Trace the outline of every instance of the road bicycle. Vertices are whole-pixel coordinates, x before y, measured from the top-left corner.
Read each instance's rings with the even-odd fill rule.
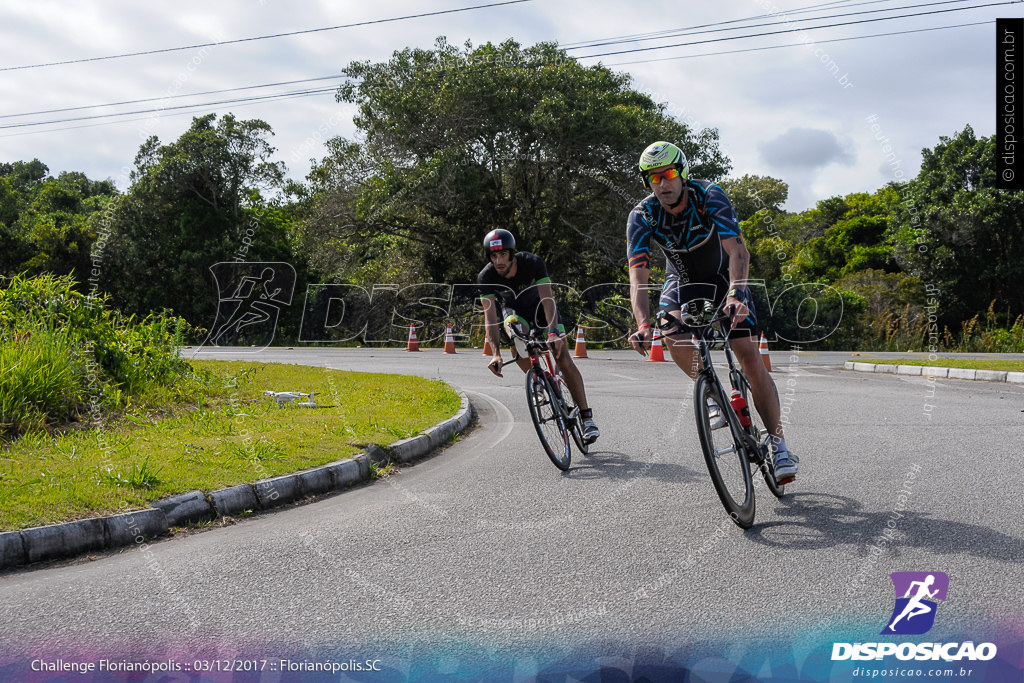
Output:
[[[755,500],[752,471],[759,469],[770,491],[777,497],[784,495],[784,485],[777,484],[771,448],[771,434],[754,408],[748,379],[736,361],[728,340],[732,310],[718,316],[711,301],[705,301],[702,311],[697,302],[690,302],[681,314],[682,320],[664,311],[658,312],[657,323],[663,334],[674,332],[693,332],[702,366],[694,386],[694,406],[698,435],[710,475],[721,502],[735,523],[743,529],[752,526],[755,514]],[[727,393],[714,367],[710,351],[720,346],[724,349],[731,391]],[[717,404],[727,423],[723,428],[712,429],[709,405],[712,401]]]
[[[526,395],[531,418],[545,451],[555,466],[564,471],[569,468],[571,461],[570,437],[581,453],[588,454],[589,447],[582,434],[583,422],[579,408],[575,403],[564,379],[558,371],[554,356],[547,341],[538,338],[533,330],[527,335],[521,325],[511,325],[512,337],[519,339],[529,359],[531,366],[526,376]]]

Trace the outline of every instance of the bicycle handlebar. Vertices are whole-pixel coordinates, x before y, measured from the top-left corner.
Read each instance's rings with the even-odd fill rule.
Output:
[[[529,350],[537,349],[541,351],[547,351],[549,347],[547,340],[539,339],[532,334],[527,334],[522,331],[522,325],[514,324],[510,326],[511,335],[526,342],[527,348]]]
[[[732,327],[731,319],[735,311],[735,305],[730,305],[725,311],[716,315],[715,306],[709,301],[705,301],[702,311],[697,311],[697,302],[689,302],[679,318],[663,310],[659,310],[656,319],[658,327],[664,332],[685,332],[691,328],[713,327],[718,325],[723,337],[727,339]]]

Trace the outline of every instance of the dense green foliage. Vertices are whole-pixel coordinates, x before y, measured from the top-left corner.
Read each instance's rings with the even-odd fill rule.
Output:
[[[752,255],[751,275],[767,284],[757,309],[771,332],[823,348],[974,348],[1024,351],[1018,328],[1024,311],[1024,193],[995,190],[994,138],[978,138],[969,126],[924,152],[919,176],[866,193],[829,198],[800,213],[782,210],[790,189],[782,179],[748,175],[725,179],[730,168],[713,129],[694,130],[632,86],[628,76],[600,66],[582,67],[551,43],[522,47],[514,42],[457,47],[440,38],[432,50],[402,49],[385,63],[349,63],[337,99],[358,106],[356,139],[331,138],[304,183],[284,180],[284,165],[274,160],[267,123],[202,116],[174,143],[147,140],[139,149],[129,187],[119,193],[111,181],[93,181],[78,172],[51,177],[41,161],[0,163],[0,275],[71,274],[88,290],[98,286],[123,313],[140,316],[167,308],[199,328],[212,326],[219,301],[209,267],[224,261],[282,261],[294,265],[298,275],[293,304],[282,308],[277,340],[297,340],[307,283],[408,286],[417,283],[471,284],[482,263],[478,240],[491,228],[512,229],[522,248],[543,255],[555,280],[582,291],[597,284],[627,282],[623,227],[629,211],[646,193],[633,168],[639,152],[654,139],[672,139],[687,152],[692,176],[720,182],[732,199]],[[819,299],[813,326],[803,325],[805,294]],[[389,308],[371,312],[390,326]],[[423,297],[442,295],[427,287]]]
[[[90,249],[97,236],[90,219],[102,210],[117,191],[111,181],[90,181],[84,174],[64,172],[53,178],[48,175],[49,170],[39,159],[28,162],[0,163],[0,274],[26,273],[32,275],[50,272],[72,274],[83,281],[88,277],[90,266]]]
[[[183,320],[156,313],[138,321],[110,308],[107,296],[91,297],[75,290],[71,277],[45,275],[32,278],[13,277],[0,288],[0,437],[46,427],[68,427],[75,423],[94,426],[110,414],[157,395],[186,389],[174,385],[179,381],[194,378],[190,366],[180,359],[176,350],[189,326]]]

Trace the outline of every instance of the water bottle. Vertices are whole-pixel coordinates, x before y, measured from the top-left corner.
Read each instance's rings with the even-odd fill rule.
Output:
[[[751,426],[751,418],[748,405],[745,399],[735,387],[732,391],[730,398],[731,405],[738,416],[743,427],[745,428]]]

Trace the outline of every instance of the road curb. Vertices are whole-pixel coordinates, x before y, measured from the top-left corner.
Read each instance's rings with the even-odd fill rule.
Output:
[[[980,381],[999,382],[1015,384],[1024,384],[1024,372],[1016,372],[921,366],[913,366],[869,363],[853,361],[845,361],[843,368],[847,370],[880,374],[894,374],[926,377],[930,379],[942,378]]]
[[[152,502],[150,509],[132,510],[121,514],[0,533],[0,570],[143,543],[168,533],[170,528],[238,515],[244,512],[268,510],[316,495],[334,491],[342,491],[357,483],[372,479],[373,465],[384,466],[395,460],[407,464],[425,456],[468,428],[473,420],[473,408],[465,392],[458,391],[462,403],[455,416],[429,428],[421,434],[384,447],[369,443],[364,451],[350,458],[307,470],[230,487],[207,493],[195,490]]]

